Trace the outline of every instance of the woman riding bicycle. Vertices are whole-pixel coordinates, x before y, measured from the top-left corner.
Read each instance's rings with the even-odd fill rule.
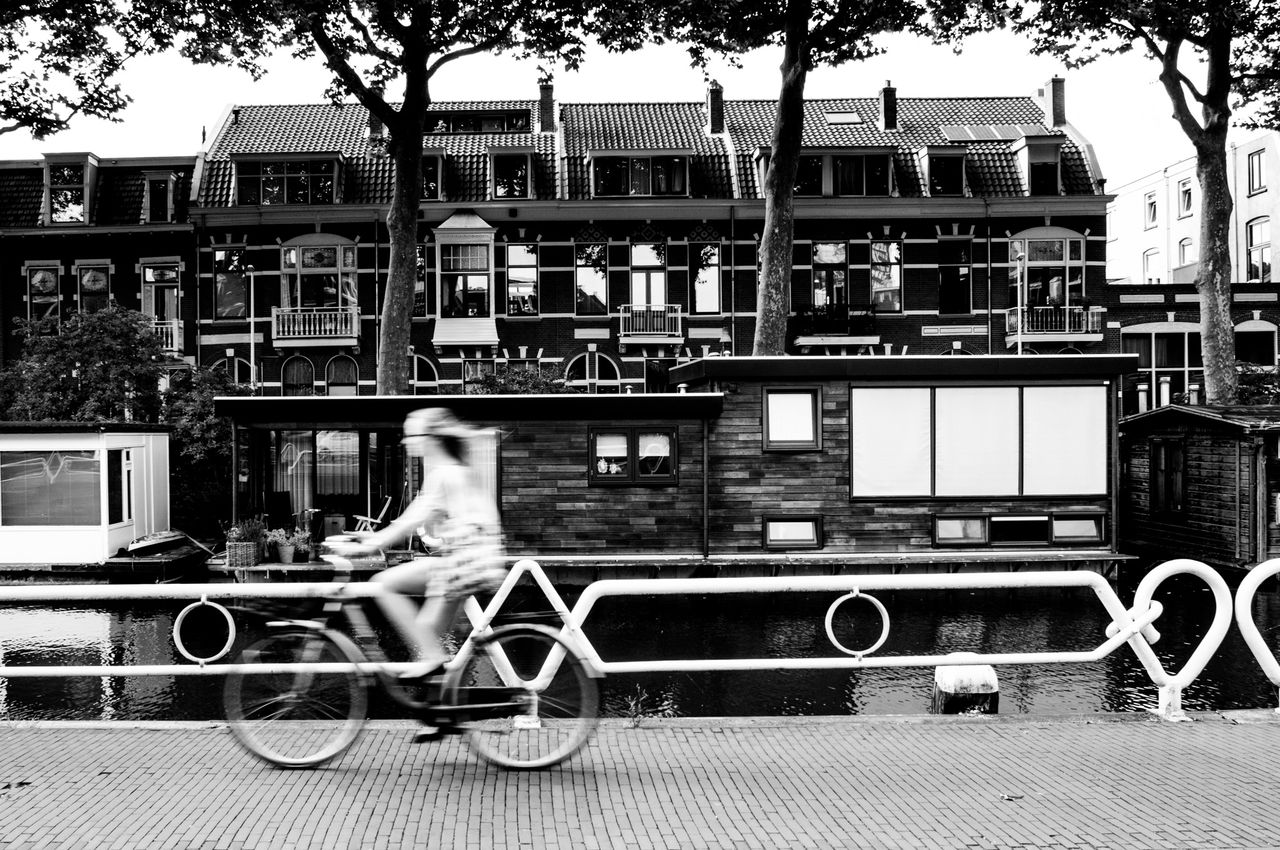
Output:
[[[414,679],[438,676],[449,657],[441,642],[463,601],[472,594],[496,588],[507,574],[499,515],[492,498],[475,485],[467,457],[469,440],[479,432],[458,420],[451,411],[440,407],[414,410],[405,420],[402,443],[410,457],[421,457],[425,473],[421,491],[400,516],[379,531],[359,533],[359,542],[340,544],[334,550],[343,555],[365,554],[403,540],[422,529],[438,542],[439,556],[417,559],[379,572],[373,579],[394,592],[377,595],[379,605],[411,650],[416,663],[400,677]],[[409,595],[425,595],[425,603],[418,611]]]

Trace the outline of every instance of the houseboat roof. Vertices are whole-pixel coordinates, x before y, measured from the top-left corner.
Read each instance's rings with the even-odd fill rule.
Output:
[[[408,413],[419,408],[446,407],[464,419],[493,421],[550,420],[591,420],[700,419],[718,416],[723,406],[723,393],[597,394],[567,393],[563,394],[322,397],[219,397],[215,399],[215,414],[232,418],[237,425],[254,428],[292,428],[301,425],[325,429],[399,429]]]
[[[1013,379],[1108,378],[1137,369],[1137,355],[1050,355],[1028,356],[1009,355],[961,356],[851,356],[707,357],[672,368],[669,373],[670,383],[695,386],[705,382],[724,379],[739,380],[867,379],[871,380],[954,379]]]
[[[1126,417],[1121,420],[1121,430],[1140,430],[1168,425],[1173,421],[1183,420],[1206,424],[1213,424],[1248,432],[1280,432],[1280,405],[1193,405],[1171,404]]]
[[[10,434],[19,433],[167,433],[171,430],[167,425],[150,423],[128,422],[43,421],[0,421],[0,433]]]

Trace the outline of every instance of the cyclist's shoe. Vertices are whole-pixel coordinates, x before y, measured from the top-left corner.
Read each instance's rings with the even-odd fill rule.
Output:
[[[438,724],[426,724],[423,729],[416,733],[413,739],[413,743],[425,743],[439,740],[448,735],[461,735],[463,730],[451,722],[442,722]]]

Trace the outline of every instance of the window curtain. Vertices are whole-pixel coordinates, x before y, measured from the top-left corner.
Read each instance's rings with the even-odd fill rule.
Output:
[[[102,523],[100,496],[101,463],[96,452],[91,450],[74,451],[28,452],[5,452],[0,455],[0,523],[6,526],[41,525],[96,526]]]
[[[281,431],[277,433],[274,467],[274,490],[289,492],[292,500],[291,507],[295,514],[312,507],[312,471],[314,463],[313,434],[309,431]]]
[[[1018,389],[997,387],[966,387],[962,388],[939,388],[936,392],[936,496],[956,496],[1016,495],[1019,491],[1020,422]]]
[[[931,494],[931,456],[932,426],[930,390],[926,388],[853,388],[851,399],[851,431],[852,495],[857,496],[898,496]]]
[[[359,433],[354,431],[319,431],[316,435],[316,492],[320,495],[350,495],[359,493]]]
[[[1023,436],[1024,495],[1069,495],[1102,494],[1106,492],[1107,466],[1106,388],[1101,386],[1077,387],[1028,387],[1024,389],[1024,420]]]

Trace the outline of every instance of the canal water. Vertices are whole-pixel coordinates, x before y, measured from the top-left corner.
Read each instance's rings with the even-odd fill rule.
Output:
[[[584,628],[588,638],[606,660],[756,657],[799,658],[841,655],[830,645],[823,622],[827,609],[840,593],[608,598],[597,603]],[[932,690],[932,667],[865,670],[654,674],[608,677],[603,684],[605,714],[613,717],[926,714]],[[959,652],[1088,651],[1103,643],[1109,619],[1091,590],[876,592],[888,610],[892,626],[878,656]],[[171,637],[174,619],[185,603],[131,603],[106,605],[10,606],[0,609],[0,649],[4,664],[183,664]],[[0,678],[0,720],[220,720],[222,677],[178,677]],[[1099,662],[999,666],[1000,714],[1136,712],[1156,705],[1157,691],[1128,645]],[[1209,710],[1276,707],[1276,696],[1233,624],[1221,649],[1183,697],[1186,709]],[[1167,581],[1156,598],[1166,607],[1156,625],[1163,637],[1154,648],[1170,671],[1177,670],[1194,649],[1213,617],[1213,596],[1196,578],[1179,576]],[[880,636],[881,622],[869,604],[856,601],[841,607],[835,626],[837,637],[850,649],[870,645]],[[182,630],[187,647],[199,656],[213,653],[227,638],[221,618],[191,616]],[[1255,620],[1270,645],[1280,642],[1280,595],[1271,581],[1255,597]],[[515,608],[531,611],[543,606],[529,593],[515,600]],[[251,623],[241,622],[237,645],[253,638]],[[375,714],[395,716],[395,708],[375,701]],[[1133,587],[1116,588],[1126,606],[1132,602]]]

